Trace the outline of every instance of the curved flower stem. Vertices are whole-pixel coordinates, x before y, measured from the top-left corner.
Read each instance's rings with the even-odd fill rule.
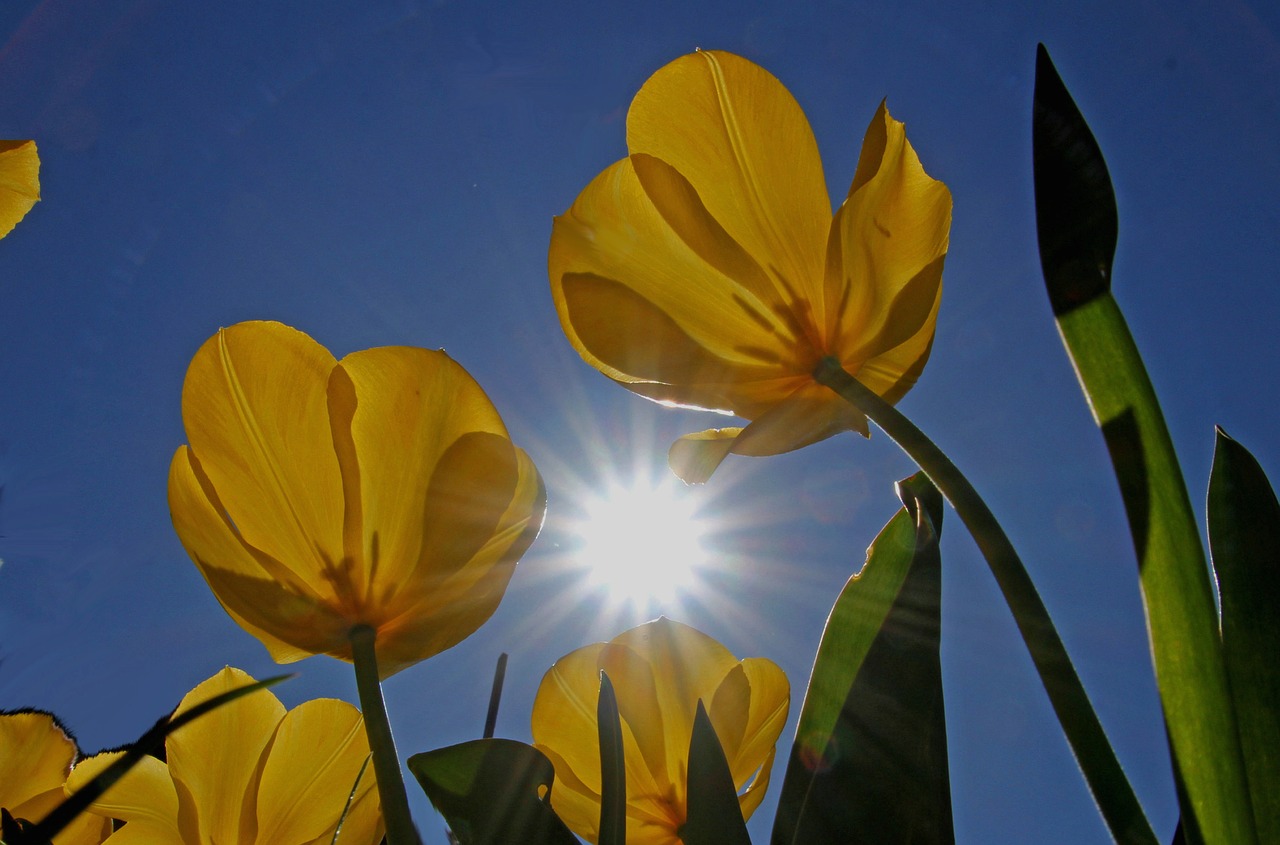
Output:
[[[376,630],[370,626],[362,624],[353,627],[349,634],[360,702],[372,756],[386,829],[388,845],[419,845],[419,838],[412,821],[402,774],[381,691],[375,650]]]
[[[1007,602],[1066,737],[1107,826],[1117,843],[1158,843],[1155,836],[1100,723],[1043,602],[1013,546],[985,502],[945,454],[911,422],[887,402],[847,373],[836,359],[828,357],[821,360],[812,372],[816,381],[834,391],[874,422],[918,464],[958,513],[983,554]]]

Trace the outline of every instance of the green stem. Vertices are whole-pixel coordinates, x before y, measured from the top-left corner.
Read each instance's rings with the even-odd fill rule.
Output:
[[[349,634],[360,702],[373,761],[385,824],[388,845],[419,845],[419,838],[412,820],[401,770],[381,690],[375,649],[376,631],[370,626],[362,624],[353,627]]]
[[[921,468],[952,505],[980,548],[1007,602],[1063,730],[1107,826],[1116,842],[1154,844],[1158,842],[1100,723],[1048,613],[1016,551],[985,502],[945,454],[911,422],[887,402],[847,373],[836,359],[828,357],[819,362],[813,373],[815,380],[834,391],[871,420],[896,442]]]

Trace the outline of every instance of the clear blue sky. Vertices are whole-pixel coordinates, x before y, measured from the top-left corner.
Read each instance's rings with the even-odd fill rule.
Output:
[[[1280,252],[1280,10],[1265,2],[891,3],[775,3],[235,2],[202,4],[160,0],[10,0],[0,7],[0,137],[39,140],[44,199],[0,246],[0,705],[54,710],[90,750],[131,741],[199,681],[229,662],[259,677],[278,671],[261,646],[224,615],[172,533],[164,494],[168,461],[184,438],[178,397],[189,356],[221,324],[275,318],[305,330],[338,354],[384,344],[444,347],[480,381],[548,480],[550,517],[492,622],[455,649],[390,679],[385,689],[403,755],[478,736],[496,654],[512,652],[498,733],[524,740],[537,679],[556,657],[654,615],[659,609],[606,611],[572,563],[568,520],[582,508],[581,491],[663,468],[669,440],[715,421],[654,406],[616,387],[578,360],[559,331],[544,270],[551,222],[594,174],[624,154],[625,108],[645,77],[672,58],[699,47],[735,51],[764,65],[790,88],[813,122],[833,197],[846,192],[867,121],[885,96],[931,174],[949,183],[956,204],[936,345],[920,383],[900,405],[972,477],[1020,548],[1161,838],[1170,837],[1176,814],[1127,531],[1110,467],[1053,326],[1034,247],[1029,112],[1035,44],[1044,41],[1099,139],[1116,185],[1121,223],[1115,290],[1143,350],[1200,512],[1218,422],[1280,477],[1277,257]],[[912,469],[886,438],[843,436],[777,459],[731,459],[708,486],[688,493],[720,526],[712,547],[721,570],[666,613],[715,635],[739,656],[767,656],[784,666],[799,700],[829,605],[896,504],[891,485]],[[962,842],[1102,843],[1106,837],[989,573],[952,514],[944,535],[944,669],[957,839]],[[279,694],[289,704],[324,694],[355,699],[350,667],[316,657]],[[427,841],[441,841],[441,824],[419,795],[414,806]],[[777,785],[751,827],[765,842]]]

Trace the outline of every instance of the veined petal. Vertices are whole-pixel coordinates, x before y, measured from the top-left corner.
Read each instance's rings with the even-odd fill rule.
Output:
[[[335,599],[332,572],[342,565],[343,489],[329,424],[326,387],[335,362],[329,352],[305,334],[276,322],[245,322],[221,330],[201,347],[191,362],[183,387],[183,418],[190,445],[218,493],[236,530],[248,543],[282,563],[319,595]]]
[[[53,845],[100,845],[110,833],[110,820],[86,813],[76,818],[53,839]],[[5,807],[16,819],[23,819],[32,822],[42,821],[60,805],[66,796],[64,789],[60,787],[40,793],[17,805]]]
[[[201,479],[201,470],[191,451],[185,446],[178,449],[171,463],[168,487],[169,506],[177,535],[225,610],[234,620],[265,644],[277,662],[292,662],[312,654],[329,652],[349,646],[345,637],[349,625],[311,591],[310,586],[292,575],[281,563],[254,549],[235,532],[207,477]]]
[[[663,617],[622,633],[606,646],[606,651],[622,647],[629,649],[647,664],[653,676],[658,708],[666,746],[667,780],[677,791],[682,806],[685,793],[686,761],[698,700],[710,701],[723,678],[736,666],[738,661],[718,642],[694,628]]]
[[[773,377],[794,358],[803,329],[779,302],[761,299],[760,285],[745,270],[740,278],[726,275],[724,270],[752,264],[744,254],[729,255],[722,245],[704,246],[703,251],[720,250],[711,264],[675,231],[643,188],[632,160],[622,160],[604,171],[585,188],[568,212],[554,221],[548,264],[553,296],[566,335],[587,361],[621,383],[644,382],[678,385],[727,384]],[[668,172],[660,162],[649,161],[647,171]]]
[[[305,701],[283,717],[270,743],[257,790],[257,844],[305,843],[330,841],[351,793],[355,788],[357,800],[376,800],[376,783],[372,765],[364,766],[370,753],[361,713],[348,703],[331,699]],[[361,814],[363,828],[354,828],[350,816],[343,825],[341,841],[350,845],[376,845],[383,834],[375,814]]]
[[[0,237],[7,235],[40,198],[38,175],[39,171],[39,160],[35,142],[30,140],[0,140]]]
[[[729,758],[736,783],[741,789],[753,772],[763,767],[767,758],[771,763],[778,739],[785,725],[789,711],[790,695],[789,682],[782,670],[770,660],[759,658],[746,658],[740,664],[749,688],[748,706],[742,740],[734,757]]]
[[[887,402],[896,403],[916,382],[929,358],[934,338],[934,330],[939,303],[935,302],[934,308],[919,332],[901,345],[871,359],[862,365],[855,374],[862,383],[882,396]]]
[[[745,428],[733,445],[733,453],[751,456],[768,456],[795,450],[848,430],[857,431],[865,436],[869,434],[866,419],[832,391],[815,383],[805,385],[761,415]]]
[[[713,218],[771,275],[781,298],[798,309],[808,303],[821,307],[820,287],[825,245],[831,219],[831,207],[815,139],[802,110],[784,86],[767,71],[741,57],[717,51],[702,51],[678,58],[657,71],[639,90],[627,115],[627,140],[630,153],[649,155],[667,163],[688,180]],[[813,325],[824,325],[819,312]]]
[[[672,471],[687,484],[705,483],[732,450],[734,442],[743,430],[742,426],[718,429],[711,429],[682,436],[669,449],[668,460]]]
[[[882,102],[868,129],[852,187],[833,224],[826,263],[826,294],[829,336],[836,339],[833,352],[847,365],[855,365],[897,346],[918,333],[940,295],[942,265],[948,246],[952,202],[947,186],[927,175],[906,137],[904,125],[891,117]]]
[[[90,805],[89,812],[110,819],[117,819],[127,823],[129,828],[147,832],[152,841],[164,843],[183,843],[178,827],[178,798],[167,765],[155,757],[145,756],[104,794]],[[66,795],[74,794],[117,759],[122,756],[124,752],[104,752],[85,759],[77,763],[66,783]],[[112,838],[112,845],[118,840]]]
[[[286,711],[272,693],[261,689],[222,706],[171,733],[166,740],[168,766],[178,797],[178,826],[186,842],[254,843],[257,831],[253,800],[261,777],[264,753]],[[180,713],[219,694],[254,682],[253,677],[229,666],[185,695],[176,712]]]
[[[0,714],[0,805],[11,809],[34,796],[52,790],[59,790],[66,780],[77,751],[74,743],[50,713],[34,711]]]
[[[601,789],[597,710],[599,690],[599,658],[605,647],[605,643],[595,643],[573,651],[557,660],[543,677],[537,692],[531,716],[531,734],[536,747],[554,749],[556,756],[565,763],[567,769],[556,766],[557,780],[552,792],[553,807],[557,792],[568,772],[586,790],[598,797]]]
[[[760,805],[767,790],[771,777],[771,773],[776,753],[776,748],[770,748],[767,757],[763,760],[757,773],[745,790],[739,796],[739,803],[744,819],[748,819]]]

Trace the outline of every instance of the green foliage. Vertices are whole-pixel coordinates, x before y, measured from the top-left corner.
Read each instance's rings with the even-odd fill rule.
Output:
[[[941,571],[938,541],[942,523],[942,497],[921,472],[897,485],[904,507],[888,523],[868,550],[864,568],[848,582],[832,609],[815,662],[784,781],[772,837],[774,845],[844,841],[875,843],[951,843],[953,837],[939,651]]]
[[[1208,522],[1210,547],[1221,599],[1223,649],[1259,842],[1280,842],[1280,505],[1260,465],[1245,448],[1218,429],[1208,496]]]
[[[445,818],[457,839],[464,845],[506,845],[517,842],[526,845],[577,845],[577,840],[550,808],[548,800],[554,779],[553,765],[543,754],[531,746],[513,740],[493,738],[471,741],[415,755],[406,762],[433,805]]]
[[[704,707],[699,700],[693,727],[689,753],[687,817],[679,836],[686,845],[751,845],[731,772],[722,747]]]
[[[597,705],[597,716],[602,775],[601,804],[598,845],[626,845],[626,805],[625,762],[621,723],[616,697],[612,683],[602,670],[599,697]]]
[[[1038,50],[1033,130],[1037,219],[1043,270],[1058,326],[1112,458],[1136,548],[1157,677],[1170,739],[1187,842],[1226,845],[1256,843],[1241,755],[1218,634],[1218,620],[1202,546],[1178,463],[1153,389],[1129,330],[1111,293],[1111,257],[1117,240],[1114,196],[1099,147],[1042,46]]]

